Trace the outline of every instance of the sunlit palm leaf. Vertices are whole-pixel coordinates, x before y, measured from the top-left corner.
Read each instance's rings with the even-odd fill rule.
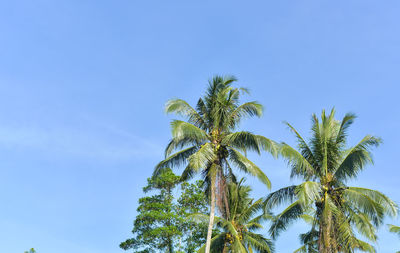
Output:
[[[262,182],[269,188],[271,188],[271,183],[269,179],[260,168],[244,156],[238,151],[230,147],[229,152],[229,156],[231,161],[241,170],[256,177]]]

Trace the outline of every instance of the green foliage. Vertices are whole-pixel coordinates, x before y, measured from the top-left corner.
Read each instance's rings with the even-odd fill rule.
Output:
[[[36,253],[36,252],[32,247],[29,251],[25,251],[24,253]]]
[[[182,231],[181,239],[182,243],[179,248],[180,252],[191,253],[196,252],[198,248],[205,243],[206,239],[207,231],[207,224],[198,224],[188,219],[189,216],[194,213],[200,213],[205,214],[209,212],[208,205],[201,187],[203,183],[200,179],[194,183],[191,184],[184,181],[181,185],[181,194],[177,201],[178,202],[177,207],[178,213],[183,220],[180,226],[180,231]]]
[[[313,114],[312,119],[312,135],[308,143],[301,136],[291,125],[287,124],[290,129],[295,135],[297,139],[299,151],[284,143],[281,146],[280,152],[292,168],[292,177],[301,178],[304,182],[300,185],[287,187],[270,194],[265,201],[266,210],[285,203],[290,205],[274,218],[270,231],[273,238],[277,237],[281,231],[286,230],[290,224],[296,220],[306,217],[311,226],[311,230],[299,237],[303,246],[295,252],[320,252],[324,253],[339,252],[353,252],[357,250],[365,252],[375,252],[374,246],[359,239],[355,235],[360,235],[372,242],[377,242],[376,229],[382,223],[385,216],[396,216],[398,208],[396,204],[386,196],[378,191],[369,189],[347,186],[346,182],[354,178],[369,164],[373,162],[370,148],[378,146],[381,141],[379,138],[367,135],[354,147],[347,148],[347,131],[355,118],[355,114],[347,114],[341,122],[334,119],[335,110],[328,115],[322,112],[321,121]]]
[[[145,193],[153,190],[157,191],[157,194],[151,196],[147,196],[139,199],[139,206],[137,210],[138,214],[134,222],[134,227],[132,231],[134,237],[120,244],[121,249],[133,249],[137,252],[153,252],[157,250],[173,253],[174,239],[181,234],[178,225],[180,218],[174,210],[174,207],[172,191],[179,182],[179,177],[173,174],[170,169],[166,169],[159,177],[153,177],[148,179],[148,185],[142,189]]]
[[[132,232],[135,236],[121,243],[120,247],[125,250],[132,249],[136,252],[140,252],[144,253],[151,252],[176,252],[175,249],[187,252],[193,252],[202,245],[205,239],[206,227],[194,227],[192,222],[185,220],[188,213],[193,211],[200,212],[208,212],[206,199],[199,194],[202,192],[200,186],[201,182],[197,182],[193,184],[186,183],[182,184],[182,193],[177,200],[172,192],[180,182],[180,177],[175,175],[170,169],[166,169],[157,177],[152,177],[148,179],[148,185],[142,189],[146,193],[153,191],[157,193],[153,195],[144,197],[139,199],[139,205]]]

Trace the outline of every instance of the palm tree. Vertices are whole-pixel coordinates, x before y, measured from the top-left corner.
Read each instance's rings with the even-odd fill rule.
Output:
[[[377,239],[375,228],[382,224],[385,215],[393,216],[397,215],[397,205],[385,195],[378,191],[359,187],[351,187],[346,184],[349,180],[355,179],[360,172],[369,164],[373,162],[371,148],[377,146],[382,142],[379,138],[367,135],[357,144],[350,148],[346,148],[347,131],[355,118],[355,114],[346,114],[341,122],[334,119],[335,112],[334,108],[328,116],[323,110],[320,122],[315,113],[312,117],[312,135],[308,143],[303,138],[291,125],[286,123],[297,138],[299,151],[284,143],[281,146],[280,151],[282,156],[286,158],[292,169],[291,178],[296,177],[305,182],[298,185],[290,186],[269,194],[265,202],[266,209],[273,208],[286,202],[291,204],[277,215],[271,225],[270,232],[273,238],[277,237],[281,231],[285,230],[289,224],[298,219],[311,210],[314,209],[312,228],[303,238],[309,247],[313,244],[318,252],[326,253],[339,252],[352,252],[356,249],[369,252],[374,252],[374,248],[369,244],[356,238],[355,233],[362,235],[374,243]]]
[[[261,198],[256,201],[249,197],[251,187],[242,185],[244,181],[243,178],[238,184],[232,182],[228,184],[228,197],[230,210],[229,217],[227,213],[223,213],[223,217],[215,217],[216,223],[218,230],[217,234],[211,239],[211,252],[221,252],[226,253],[230,252],[241,253],[256,252],[265,253],[269,253],[273,252],[273,246],[271,241],[255,231],[264,228],[260,223],[268,217],[263,214],[257,215],[263,209],[263,199]],[[190,217],[194,220],[206,222],[208,216],[201,214],[195,214]],[[204,252],[206,246],[205,245],[197,251],[200,253]]]
[[[388,225],[389,229],[390,232],[398,234],[400,237],[400,227],[398,226],[392,225],[390,224]],[[395,253],[400,253],[400,251],[398,251]]]
[[[248,93],[247,89],[231,87],[231,84],[237,80],[231,76],[225,77],[215,76],[209,83],[205,96],[199,99],[195,109],[182,99],[174,99],[167,102],[166,107],[166,113],[174,113],[186,117],[188,121],[173,120],[171,124],[172,132],[172,138],[165,151],[166,158],[155,167],[154,175],[158,175],[165,167],[176,167],[182,165],[186,165],[182,175],[183,181],[191,178],[197,173],[201,173],[205,183],[206,197],[210,196],[210,213],[206,247],[206,253],[209,253],[212,231],[214,220],[216,200],[219,208],[225,207],[229,212],[225,191],[226,179],[233,177],[233,167],[255,176],[270,188],[270,181],[263,171],[245,156],[246,151],[250,150],[259,153],[262,149],[276,155],[276,146],[274,142],[262,136],[245,131],[234,132],[244,117],[262,116],[263,106],[255,101],[239,104],[240,93]]]

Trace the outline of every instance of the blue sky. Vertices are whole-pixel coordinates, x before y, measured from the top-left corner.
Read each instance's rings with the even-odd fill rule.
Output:
[[[173,117],[163,114],[163,105],[169,98],[180,97],[193,103],[203,92],[208,78],[215,74],[235,74],[239,79],[239,85],[250,88],[252,95],[246,99],[259,100],[266,108],[264,118],[248,120],[242,127],[276,140],[294,144],[294,139],[281,121],[288,120],[304,135],[309,134],[310,115],[335,106],[339,118],[347,112],[354,112],[359,116],[350,132],[350,142],[354,144],[367,133],[383,137],[384,145],[375,150],[375,165],[368,167],[356,183],[381,190],[400,203],[399,182],[400,174],[397,162],[400,124],[398,101],[400,73],[399,1],[344,0],[330,1],[155,1],[47,0],[26,1],[16,0],[0,2],[0,245],[0,252],[19,253],[34,246],[39,253],[119,253],[118,244],[129,236],[141,191],[154,166],[162,157],[164,147],[170,137],[169,122]],[[288,178],[289,172],[283,161],[264,156],[251,156],[271,179],[274,189],[293,183]],[[292,252],[298,244],[297,234],[305,228],[299,223],[277,241],[278,252]],[[381,228],[378,252],[392,252],[400,247],[400,240]],[[269,191],[254,180],[249,179],[259,197],[266,195]],[[400,225],[400,220],[389,221]]]

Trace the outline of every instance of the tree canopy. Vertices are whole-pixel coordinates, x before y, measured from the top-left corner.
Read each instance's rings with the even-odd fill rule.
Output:
[[[185,218],[192,212],[208,212],[208,206],[206,200],[199,194],[202,192],[200,186],[203,182],[199,181],[191,184],[187,183],[181,185],[181,193],[178,198],[173,193],[180,182],[180,177],[176,175],[169,169],[165,169],[159,176],[149,178],[147,186],[142,189],[146,193],[153,191],[157,193],[153,195],[139,198],[139,205],[132,232],[134,237],[127,240],[119,245],[121,248],[127,250],[132,249],[136,252],[140,252],[144,253],[151,252],[193,252],[201,246],[205,240],[206,227],[193,226],[193,223]]]

